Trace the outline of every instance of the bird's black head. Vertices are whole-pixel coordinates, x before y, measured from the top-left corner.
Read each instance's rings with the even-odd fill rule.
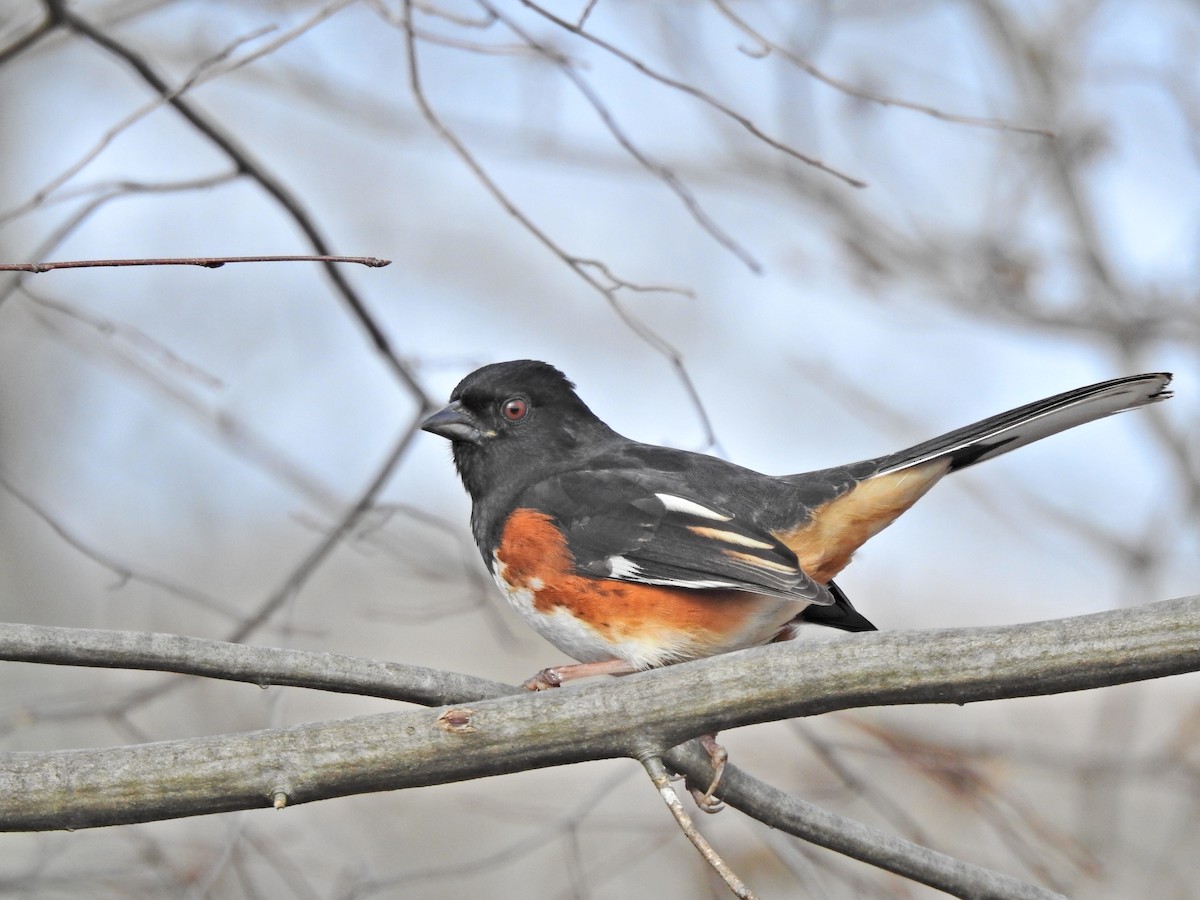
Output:
[[[474,501],[490,490],[518,491],[529,483],[531,476],[546,474],[576,455],[588,440],[599,441],[614,434],[598,419],[575,393],[574,386],[560,371],[547,363],[531,360],[520,360],[487,365],[466,376],[453,390],[449,405],[424,420],[422,429],[451,440],[456,469]]]

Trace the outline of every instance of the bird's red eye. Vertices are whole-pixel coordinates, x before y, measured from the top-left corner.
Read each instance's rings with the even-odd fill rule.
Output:
[[[528,404],[523,398],[515,397],[507,400],[502,404],[501,409],[502,415],[509,421],[516,422],[521,420],[527,415],[528,409]]]

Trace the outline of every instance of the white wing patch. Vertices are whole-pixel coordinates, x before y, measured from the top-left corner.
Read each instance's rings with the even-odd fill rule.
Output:
[[[606,561],[611,577],[619,579],[632,580],[638,580],[641,570],[638,565],[625,557],[617,555],[607,557]]]
[[[652,579],[644,578],[639,580],[647,584],[688,589],[722,589],[741,590],[742,586],[733,582],[717,580],[694,580],[672,579]]]
[[[732,517],[719,513],[688,499],[665,493],[656,493],[655,495],[663,504],[668,511],[688,514],[716,521],[730,521]]]
[[[725,580],[694,580],[663,578],[659,579],[649,578],[643,575],[643,570],[634,562],[623,556],[611,556],[606,559],[610,577],[621,580],[632,581],[648,584],[693,589],[721,588],[726,589],[739,587],[737,585]]]

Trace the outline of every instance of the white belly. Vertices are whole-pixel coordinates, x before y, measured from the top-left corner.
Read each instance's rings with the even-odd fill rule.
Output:
[[[764,644],[774,639],[786,624],[808,605],[773,597],[755,596],[757,614],[749,617],[736,632],[703,640],[682,631],[662,627],[634,636],[601,632],[562,606],[547,610],[535,608],[535,592],[543,587],[537,579],[531,580],[528,587],[515,586],[504,580],[504,565],[496,560],[494,578],[509,602],[534,629],[559,650],[579,662],[600,662],[619,658],[641,670]]]
[[[580,662],[598,662],[624,657],[616,651],[615,646],[602,636],[598,631],[576,617],[564,608],[557,608],[547,613],[534,609],[534,589],[511,586],[503,579],[501,566],[497,565],[495,580],[510,603],[530,626],[559,650]],[[535,589],[542,587],[536,583],[531,586]]]

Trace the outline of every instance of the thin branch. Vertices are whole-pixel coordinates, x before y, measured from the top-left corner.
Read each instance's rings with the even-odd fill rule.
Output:
[[[768,825],[809,842],[960,897],[969,898],[987,897],[1014,900],[1063,900],[1061,895],[1011,877],[979,867],[821,808],[783,792],[749,775],[734,765],[727,764],[717,793],[727,804]],[[690,744],[671,750],[665,757],[672,768],[685,774],[697,783],[704,783],[712,776],[708,755],[698,747]]]
[[[705,860],[719,875],[735,896],[748,900],[757,900],[757,896],[725,862],[699,831],[670,784],[670,779],[659,755],[648,755],[640,760],[651,780],[684,834]]]
[[[575,804],[574,808],[545,820],[539,817],[543,824],[531,833],[523,834],[497,849],[480,856],[465,859],[465,854],[460,854],[452,867],[437,863],[424,868],[404,869],[388,876],[374,876],[355,881],[345,895],[360,898],[383,893],[392,897],[402,884],[406,892],[412,892],[415,885],[429,881],[452,881],[459,884],[466,875],[485,871],[497,866],[518,864],[527,857],[540,851],[555,840],[561,839],[564,833],[574,834],[582,820],[612,794],[614,788],[628,777],[627,772],[618,772],[602,781],[591,793]]]
[[[330,653],[266,647],[167,634],[0,623],[0,660],[45,664],[167,672],[263,686],[290,686],[415,703],[432,706],[525,693],[523,689],[480,678],[403,664],[359,658]]]
[[[123,322],[98,316],[80,307],[35,292],[22,285],[20,294],[41,313],[48,311],[85,326],[101,337],[125,343],[143,355],[153,358],[164,368],[198,384],[211,391],[221,390],[226,385],[219,377],[184,359],[170,347],[133,325]],[[48,330],[57,331],[54,325],[47,324]]]
[[[82,318],[60,301],[48,299],[23,288],[38,321],[67,341],[75,338],[75,329],[63,329],[57,317],[67,317],[76,322],[82,322],[103,338],[103,342],[74,340],[73,346],[93,353],[98,348],[106,353],[105,361],[135,374],[147,385],[192,417],[193,421],[231,452],[326,513],[338,512],[344,508],[346,498],[293,458],[294,447],[280,448],[258,431],[259,424],[246,421],[214,404],[211,391],[214,385],[206,378],[197,379],[195,371],[177,366],[172,359],[155,350],[150,355],[153,365],[145,360],[147,348],[140,341],[120,342],[109,340],[112,335],[129,336],[130,326],[112,319]],[[187,381],[164,377],[162,362],[170,373],[186,375]],[[198,381],[208,390],[200,391],[190,389],[191,383]],[[137,352],[129,352],[126,342]]]
[[[237,169],[262,188],[288,215],[304,234],[319,256],[333,256],[331,248],[311,216],[285,186],[231,136],[190,101],[173,90],[142,55],[96,27],[73,11],[64,0],[44,0],[47,10],[56,22],[120,59],[133,69],[142,80],[156,91],[203,136],[233,162]],[[324,268],[336,291],[398,380],[422,403],[423,408],[433,408],[435,404],[410,370],[393,349],[390,339],[375,320],[362,299],[345,278],[338,266],[326,262]]]
[[[5,65],[52,33],[58,27],[53,17],[48,15],[34,27],[23,34],[10,44],[0,49],[0,67]]]
[[[295,568],[280,587],[272,593],[253,615],[247,618],[229,636],[230,641],[239,642],[245,639],[268,621],[271,616],[299,592],[319,566],[357,525],[372,507],[380,492],[392,476],[419,431],[421,416],[417,415],[408,425],[405,431],[395,442],[388,456],[352,504],[323,538]]]
[[[852,97],[884,106],[902,108],[921,113],[938,120],[970,126],[1028,134],[1049,138],[1055,137],[1055,133],[1047,129],[1016,124],[1002,119],[948,113],[935,107],[904,100],[865,89],[829,75],[798,55],[768,38],[735,13],[724,0],[710,0],[720,13],[735,27],[760,46],[758,51],[748,51],[748,55],[756,59],[763,58],[773,53],[780,56],[818,81]]]
[[[233,180],[239,177],[237,172],[233,171],[216,175],[164,183],[145,183],[125,181],[98,185],[64,192],[42,204],[43,208],[91,193],[96,194],[54,228],[29,255],[36,257],[48,255],[89,218],[110,202],[141,193],[163,193],[210,188]],[[25,279],[19,272],[0,282],[0,303],[6,302],[12,291],[23,284]],[[4,225],[5,216],[0,215],[0,228]]]
[[[537,39],[519,26],[513,18],[502,13],[486,0],[476,0],[485,8],[499,17],[509,29],[558,68],[584,98],[622,149],[640,165],[666,185],[683,204],[697,224],[719,244],[739,259],[755,274],[762,274],[761,264],[729,234],[723,230],[701,205],[696,196],[671,168],[652,159],[634,142],[620,125],[611,111],[588,81],[580,75],[575,66],[560,53]]]
[[[476,19],[444,9],[432,3],[424,2],[420,0],[412,0],[413,7],[433,17],[441,19],[462,27],[483,30],[490,28],[497,20],[495,15],[486,12],[482,18]],[[383,8],[379,0],[371,0],[377,4]]]
[[[586,24],[588,19],[600,0],[589,0],[585,8],[581,13],[576,23],[576,27],[582,29]]]
[[[562,29],[576,35],[626,63],[650,79],[694,98],[715,111],[735,122],[757,139],[774,149],[803,163],[833,176],[850,186],[857,188],[867,187],[867,183],[838,170],[820,160],[802,153],[785,143],[769,136],[755,125],[749,118],[696,87],[655,70],[633,55],[585,30],[582,21],[578,24],[571,23],[530,0],[521,0],[522,4]]]
[[[674,369],[700,419],[708,447],[719,446],[709,417],[680,352],[672,345],[626,310],[617,295],[618,289],[636,287],[625,281],[617,278],[603,264],[571,255],[523,212],[491,176],[457,134],[444,122],[431,105],[424,90],[417,48],[417,37],[412,20],[412,0],[403,0],[401,25],[407,49],[409,86],[415,103],[422,116],[439,137],[446,142],[488,192],[531,236],[562,261],[587,284],[603,296],[624,324],[639,337],[667,359]],[[610,282],[606,284],[592,272],[597,267]]]
[[[845,786],[863,800],[897,830],[908,834],[918,841],[927,841],[924,830],[902,805],[894,801],[867,778],[861,778],[844,761],[841,754],[827,741],[801,721],[794,721],[789,724],[809,745],[819,758]]]
[[[233,57],[233,52],[245,44],[276,30],[276,26],[268,26],[241,37],[201,64],[191,82],[185,85],[185,89],[189,89],[247,66],[260,59],[270,55],[306,34],[347,7],[355,4],[359,0],[332,0],[290,28],[283,31],[262,45],[239,57]]]
[[[113,557],[93,547],[71,531],[55,516],[30,495],[17,487],[0,468],[0,486],[28,510],[42,521],[64,541],[97,564],[110,571],[117,577],[117,583],[112,587],[117,588],[130,581],[139,582],[163,591],[230,620],[239,620],[244,613],[230,605],[185,585],[161,576],[151,574]]]
[[[153,266],[196,266],[215,269],[230,263],[271,262],[319,262],[328,264],[349,263],[375,268],[385,267],[391,264],[391,260],[372,257],[361,257],[310,255],[268,255],[264,256],[230,256],[163,258],[83,260],[31,263],[0,263],[0,271],[15,271],[35,273],[42,273],[58,269]]]
[[[137,123],[206,79],[217,62],[233,52],[235,48],[245,41],[260,35],[261,31],[246,37],[239,38],[212,58],[204,60],[175,88],[170,93],[162,93],[144,104],[107,129],[78,159],[60,171],[46,184],[37,190],[23,203],[0,214],[0,225],[4,225],[42,207],[48,198],[78,175],[93,162],[124,133]]]

